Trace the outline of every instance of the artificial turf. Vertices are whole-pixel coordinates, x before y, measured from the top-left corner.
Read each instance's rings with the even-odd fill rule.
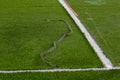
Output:
[[[102,65],[94,52],[82,34],[72,20],[67,14],[65,10],[60,5],[57,0],[0,0],[0,69],[2,70],[9,69],[39,69],[52,68],[47,65],[40,59],[39,54],[48,49],[52,45],[53,41],[58,39],[67,29],[66,29],[64,24],[63,23],[55,22],[57,23],[51,22],[46,22],[46,19],[63,19],[67,21],[71,26],[73,30],[73,34],[68,37],[62,42],[57,50],[53,54],[49,56],[49,59],[60,67],[63,68],[68,68],[89,67],[101,67]],[[119,70],[112,70],[108,71],[97,71],[75,72],[66,72],[44,73],[26,73],[6,74],[0,74],[0,80],[119,80],[120,72]],[[75,5],[71,5],[77,10],[76,8],[80,8],[82,4],[78,2],[85,2],[82,0],[76,0],[76,2],[74,1]],[[84,5],[89,3],[88,9],[91,4],[95,6],[95,4],[100,5],[104,3],[102,2],[101,4],[97,3],[104,0],[90,0],[93,1],[99,1],[97,2],[92,3],[87,0],[86,1],[88,2],[84,4]],[[120,2],[117,0],[112,0],[113,4],[111,1],[107,1],[111,5],[116,4],[117,7]],[[87,26],[88,22],[91,27],[92,27],[93,23],[90,22],[82,19],[82,22]],[[80,20],[82,16],[84,19],[86,15],[85,15],[81,15],[82,12],[84,14],[84,9],[86,8],[81,8],[80,11],[82,10],[83,11],[78,15],[80,15]],[[117,62],[119,58],[119,54],[115,54],[112,58],[116,55],[118,57]],[[116,44],[119,43],[119,41],[116,41]],[[97,36],[93,34],[94,37],[98,37]],[[73,1],[74,0],[69,0],[69,1]],[[96,39],[98,41],[99,39],[100,38]],[[92,31],[91,29],[90,27],[90,31]],[[86,28],[89,29],[89,27]],[[102,43],[101,46],[103,45],[104,46]],[[77,6],[79,5],[80,7]]]
[[[120,42],[120,9],[119,11],[120,7],[120,2],[117,0],[67,0],[75,11],[77,12],[78,16],[81,21],[92,35],[97,42],[100,46],[107,57],[111,60],[114,65],[115,66],[119,66],[120,64],[120,44],[119,46]]]
[[[57,40],[62,34],[66,32],[66,27],[63,23],[57,22],[46,21],[46,19],[52,19],[56,20],[58,19],[62,19],[67,21],[71,27],[73,31],[73,34],[72,34],[63,41],[59,46],[55,52],[48,57],[53,63],[59,66],[59,68],[80,68],[85,67],[83,68],[92,67],[101,67],[103,66],[96,54],[90,46],[89,44],[83,35],[79,30],[67,13],[62,7],[57,0],[50,0],[52,1],[46,0],[0,0],[0,69],[3,70],[25,69],[45,69],[52,68],[45,63],[44,62],[40,57],[40,53],[44,52],[44,51],[49,49],[52,46],[53,42]]]

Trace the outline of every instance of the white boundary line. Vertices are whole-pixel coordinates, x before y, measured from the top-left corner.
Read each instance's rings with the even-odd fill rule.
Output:
[[[69,14],[77,25],[84,35],[88,41],[89,43],[92,47],[101,61],[106,68],[113,68],[113,66],[111,62],[104,54],[102,50],[98,45],[96,42],[87,30],[81,22],[74,14],[71,10],[67,5],[65,1],[63,0],[59,0],[59,1]]]
[[[15,73],[34,73],[39,72],[43,73],[52,72],[73,72],[86,71],[102,71],[115,70],[120,70],[120,67],[113,67],[112,69],[106,68],[86,68],[72,69],[53,69],[39,70],[18,70],[8,71],[6,70],[0,71],[0,73],[8,74]]]

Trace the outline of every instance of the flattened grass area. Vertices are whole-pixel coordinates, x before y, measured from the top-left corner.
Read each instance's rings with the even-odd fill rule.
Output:
[[[119,69],[118,71],[114,70],[112,71],[95,71],[81,72],[67,72],[53,73],[25,73],[11,74],[0,74],[0,80],[64,80],[62,79],[67,80],[119,80],[120,73]]]
[[[52,1],[46,0],[0,0],[0,68],[1,70],[28,69],[45,69],[52,68],[44,63],[40,57],[40,53],[50,48],[55,40],[59,39],[60,36],[67,31],[66,25],[61,22],[57,22],[45,21],[45,19],[63,19],[67,21],[73,29],[73,33],[62,42],[57,50],[52,54],[48,57],[53,63],[59,66],[59,68],[76,68],[85,67],[83,68],[90,67],[102,67],[102,65],[95,53],[90,46],[82,34],[69,16],[59,3],[57,0],[50,0]]]
[[[77,12],[79,16],[78,16],[82,22],[88,30],[92,35],[103,50],[105,54],[109,59],[110,57],[110,59],[114,65],[115,66],[120,66],[120,44],[119,46],[120,42],[120,9],[119,11],[120,7],[120,2],[117,0],[67,0],[76,12]]]

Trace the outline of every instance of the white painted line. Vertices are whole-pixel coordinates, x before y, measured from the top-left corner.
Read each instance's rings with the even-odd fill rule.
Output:
[[[110,60],[106,57],[101,49],[97,44],[96,42],[87,30],[77,17],[76,17],[69,7],[67,5],[65,1],[63,0],[59,0],[59,1],[69,14],[77,25],[84,35],[88,41],[89,43],[92,47],[96,53],[97,55],[100,59],[104,66],[109,69],[113,68],[113,66]]]
[[[11,74],[16,73],[34,73],[39,72],[43,73],[52,72],[74,72],[87,71],[102,71],[115,70],[120,70],[120,67],[113,67],[112,69],[106,68],[86,68],[82,69],[84,68],[74,69],[53,69],[39,70],[14,70],[8,71],[6,70],[0,71],[0,73],[9,74],[13,73]]]

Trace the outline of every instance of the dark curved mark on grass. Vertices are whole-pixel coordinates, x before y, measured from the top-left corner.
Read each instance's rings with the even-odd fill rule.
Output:
[[[61,19],[59,20],[46,19],[46,21],[56,21],[63,22],[66,26],[68,30],[69,31],[65,33],[56,41],[54,41],[53,46],[52,46],[47,50],[40,54],[41,59],[48,65],[53,68],[57,68],[60,67],[54,64],[49,60],[48,60],[47,56],[55,51],[60,43],[68,36],[71,34],[72,34],[73,31],[72,30],[70,26],[66,21]]]

